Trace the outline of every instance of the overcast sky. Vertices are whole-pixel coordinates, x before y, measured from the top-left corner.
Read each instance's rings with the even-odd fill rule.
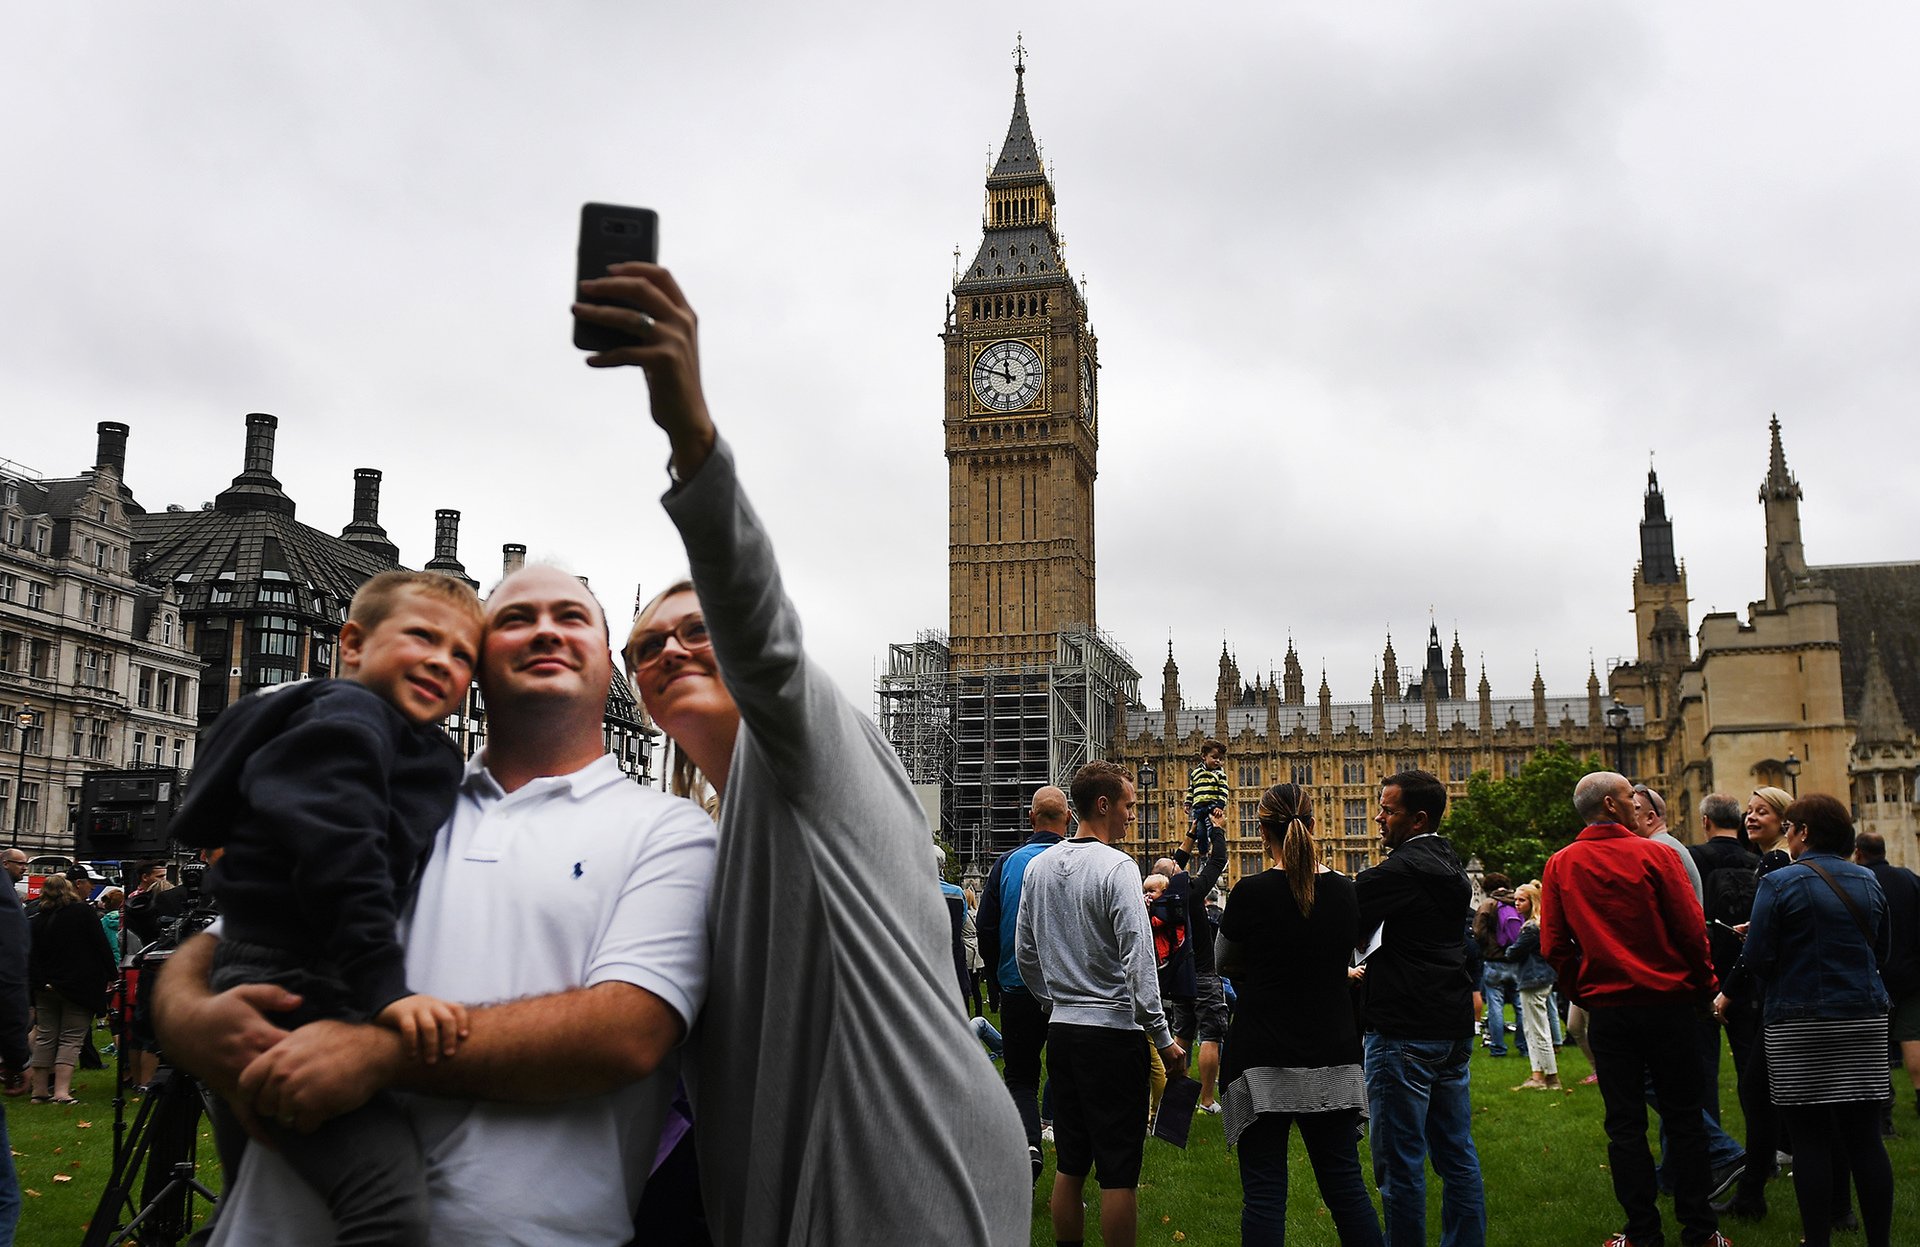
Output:
[[[1915,222],[1920,219],[1920,12],[1903,5],[1535,3],[1216,6],[1172,20],[1165,5],[336,4],[12,4],[0,50],[6,261],[0,296],[0,455],[52,476],[89,466],[99,419],[130,424],[128,481],[149,509],[210,500],[240,468],[246,412],[280,416],[276,469],[305,521],[335,533],[350,519],[353,469],[385,469],[382,520],[410,565],[430,558],[435,507],[462,510],[461,558],[488,583],[509,540],[589,574],[616,616],[685,567],[659,505],[665,454],[637,372],[590,373],[567,340],[577,205],[597,199],[659,209],[663,252],[700,312],[710,405],[774,534],[814,649],[864,708],[888,642],[947,622],[940,326],[955,250],[978,245],[984,174],[1011,112],[1015,31],[1026,35],[1030,116],[1055,175],[1071,272],[1085,279],[1100,349],[1099,621],[1133,656],[1151,704],[1170,636],[1191,702],[1209,699],[1223,637],[1249,677],[1279,664],[1291,634],[1315,688],[1323,659],[1337,700],[1364,699],[1389,624],[1404,668],[1417,666],[1430,611],[1506,697],[1526,695],[1536,651],[1553,694],[1581,693],[1589,659],[1632,654],[1630,582],[1649,451],[1655,452],[1699,616],[1760,597],[1768,417],[1780,413],[1814,563],[1913,559],[1920,514],[1908,444],[1920,368]]]

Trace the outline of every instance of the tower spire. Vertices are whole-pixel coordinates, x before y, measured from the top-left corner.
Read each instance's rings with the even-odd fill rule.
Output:
[[[1759,499],[1764,509],[1767,544],[1766,563],[1767,605],[1772,608],[1779,608],[1785,596],[1804,581],[1807,571],[1801,539],[1801,528],[1798,508],[1803,495],[1800,487],[1787,466],[1779,421],[1776,413],[1770,420],[1770,448],[1769,469],[1759,491]]]

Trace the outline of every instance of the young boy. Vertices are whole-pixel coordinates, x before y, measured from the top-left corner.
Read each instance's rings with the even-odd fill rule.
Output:
[[[1203,858],[1209,855],[1210,835],[1214,833],[1210,816],[1213,810],[1225,811],[1229,789],[1224,771],[1226,746],[1216,739],[1208,738],[1202,742],[1200,763],[1191,769],[1189,777],[1189,802],[1196,853]]]
[[[375,1022],[399,1030],[422,1062],[453,1055],[468,1026],[463,1006],[408,992],[397,929],[436,832],[452,811],[464,762],[438,723],[461,704],[471,681],[482,635],[482,605],[465,583],[440,574],[397,570],[377,574],[356,593],[338,639],[342,676],[273,687],[235,703],[210,726],[199,748],[192,789],[173,826],[186,844],[226,849],[206,880],[223,923],[210,983],[218,991],[244,983],[272,982],[303,997],[300,1007],[274,1019],[289,1028],[326,1017]],[[289,1164],[326,1200],[341,1242],[427,1243],[426,1171],[408,1120],[393,1097],[384,1095],[306,1135],[265,1123]]]

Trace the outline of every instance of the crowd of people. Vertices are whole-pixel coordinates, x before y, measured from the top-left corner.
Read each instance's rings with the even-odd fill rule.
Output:
[[[1722,793],[1702,801],[1702,842],[1688,847],[1669,831],[1662,795],[1607,771],[1586,775],[1571,796],[1584,826],[1533,881],[1486,875],[1478,908],[1464,866],[1438,830],[1447,797],[1434,776],[1410,770],[1384,780],[1377,819],[1388,858],[1350,881],[1318,859],[1310,795],[1296,783],[1274,784],[1258,802],[1258,827],[1269,868],[1238,881],[1217,920],[1217,969],[1234,1004],[1218,1069],[1225,1139],[1235,1149],[1242,1185],[1242,1242],[1285,1241],[1288,1134],[1298,1126],[1324,1203],[1344,1244],[1424,1244],[1427,1166],[1440,1177],[1443,1245],[1484,1243],[1488,1213],[1472,1133],[1468,1065],[1476,1032],[1493,1057],[1506,1055],[1505,1001],[1513,1001],[1530,1074],[1512,1090],[1571,1093],[1559,1076],[1556,1048],[1573,1041],[1585,1052],[1603,1102],[1608,1171],[1626,1222],[1611,1247],[1646,1247],[1666,1241],[1658,1197],[1670,1194],[1683,1244],[1726,1244],[1718,1218],[1765,1219],[1764,1185],[1789,1166],[1804,1242],[1825,1245],[1836,1228],[1861,1229],[1869,1247],[1891,1243],[1892,1173],[1881,1137],[1893,1131],[1888,1072],[1891,1040],[1920,1100],[1920,876],[1888,864],[1880,836],[1855,832],[1845,806],[1831,796],[1758,788],[1746,807]],[[1033,803],[1034,838],[993,863],[981,911],[996,949],[1011,935],[1017,956],[997,958],[997,986],[1018,1042],[1005,1047],[1006,1081],[1026,1125],[1036,1178],[1046,1130],[1059,1144],[1051,1206],[1057,1243],[1080,1242],[1083,1185],[1098,1177],[1104,1242],[1133,1242],[1134,1189],[1159,1092],[1157,1065],[1180,1077],[1185,1050],[1207,1034],[1166,976],[1170,947],[1183,939],[1162,914],[1186,854],[1142,868],[1113,848],[1135,797],[1124,771],[1096,762],[1075,776],[1071,799],[1081,825],[1069,840],[1065,793],[1043,788]],[[1745,1119],[1744,1144],[1722,1127],[1718,1091],[1722,1048],[1732,1050]],[[1369,1138],[1378,1210],[1366,1190],[1356,1145]],[[1051,1112],[1035,1108],[1044,1046]],[[1649,1106],[1660,1119],[1659,1163],[1647,1143]]]
[[[1217,1115],[1240,1172],[1243,1242],[1283,1243],[1295,1128],[1342,1244],[1426,1244],[1428,1169],[1437,1175],[1443,1247],[1484,1244],[1490,1212],[1475,1142],[1469,1071],[1477,1042],[1503,1057],[1511,1003],[1530,1072],[1512,1091],[1568,1094],[1555,1050],[1579,1043],[1603,1102],[1608,1171],[1625,1220],[1611,1247],[1663,1244],[1659,1193],[1670,1191],[1682,1243],[1725,1247],[1719,1217],[1766,1217],[1765,1187],[1784,1148],[1807,1243],[1857,1220],[1870,1247],[1889,1244],[1893,1178],[1884,1147],[1889,1041],[1898,1042],[1920,1096],[1920,879],[1894,868],[1833,797],[1757,789],[1747,807],[1718,794],[1701,803],[1704,843],[1689,848],[1668,831],[1661,795],[1609,771],[1586,775],[1570,795],[1583,826],[1533,880],[1474,879],[1441,831],[1446,785],[1417,769],[1383,779],[1375,818],[1386,857],[1349,879],[1322,860],[1311,792],[1275,783],[1256,807],[1266,864],[1217,897],[1226,864],[1223,746],[1207,740],[1192,775],[1191,831],[1147,870],[1129,853],[1137,794],[1125,768],[1098,760],[1032,797],[1030,839],[993,862],[978,890],[942,881],[920,804],[887,740],[808,657],[768,539],[704,403],[693,311],[666,270],[637,262],[585,283],[575,317],[631,336],[588,364],[642,367],[670,455],[664,507],[681,535],[691,574],[643,606],[617,649],[628,680],[669,743],[670,794],[628,783],[601,734],[616,642],[605,610],[579,578],[553,565],[520,568],[480,600],[448,578],[394,572],[363,587],[341,632],[341,678],[243,699],[209,729],[179,832],[220,858],[207,879],[223,917],[181,945],[150,995],[165,1055],[220,1095],[231,1170],[211,1233],[215,1245],[443,1242],[745,1244],[1024,1244],[1050,1144],[1053,1240],[1082,1243],[1089,1178],[1106,1244],[1134,1243],[1145,1138],[1184,1139],[1193,1113]],[[116,947],[167,903],[163,875],[144,870],[132,897],[96,908],[67,878],[49,879],[31,913],[0,897],[0,1058],[11,1091],[69,1103],[79,1047],[115,978]],[[487,747],[463,762],[435,726],[474,680],[489,706]],[[1723,1042],[1736,1061],[1746,1140],[1723,1130],[1716,1089]],[[19,1208],[0,1182],[0,1245]],[[1648,1107],[1661,1119],[1660,1157],[1647,1145]]]

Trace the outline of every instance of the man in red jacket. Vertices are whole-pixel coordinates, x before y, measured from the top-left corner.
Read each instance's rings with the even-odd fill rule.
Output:
[[[1621,774],[1603,772],[1586,775],[1575,788],[1574,807],[1586,825],[1575,841],[1549,859],[1542,878],[1541,952],[1556,970],[1560,987],[1591,1013],[1589,1035],[1604,1105],[1609,1160],[1616,1197],[1626,1213],[1626,1226],[1609,1247],[1661,1247],[1664,1243],[1653,1158],[1647,1144],[1645,1087],[1650,1079],[1667,1124],[1676,1213],[1683,1243],[1723,1247],[1709,1200],[1710,1170],[1701,1108],[1705,1090],[1700,1062],[1670,1059],[1676,1040],[1694,1033],[1693,1013],[1705,1007],[1715,986],[1702,911],[1676,854],[1636,834],[1632,786]]]

